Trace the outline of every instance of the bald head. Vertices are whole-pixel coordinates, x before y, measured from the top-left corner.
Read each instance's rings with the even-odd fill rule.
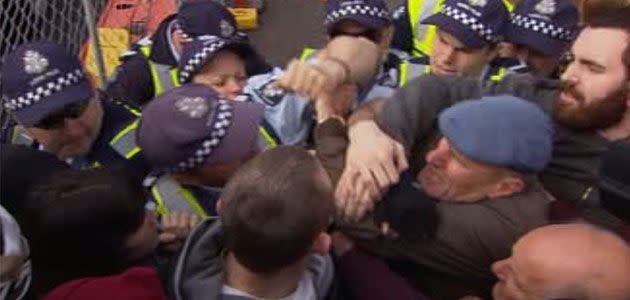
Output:
[[[551,299],[555,298],[588,299],[616,299],[621,300],[630,299],[630,247],[621,239],[610,233],[585,224],[548,225],[532,231],[523,237],[514,245],[512,257],[493,264],[493,270],[499,279],[494,289],[494,299]]]

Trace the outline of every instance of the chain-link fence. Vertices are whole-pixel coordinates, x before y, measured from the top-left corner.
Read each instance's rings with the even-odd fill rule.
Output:
[[[2,0],[0,10],[0,55],[2,62],[6,54],[25,42],[43,39],[53,41],[66,46],[75,55],[79,55],[83,43],[87,41],[88,33],[84,3],[90,5],[89,9],[96,13],[92,14],[96,17],[106,3],[106,0],[93,0],[89,1],[73,0]],[[87,21],[95,25],[95,19]]]

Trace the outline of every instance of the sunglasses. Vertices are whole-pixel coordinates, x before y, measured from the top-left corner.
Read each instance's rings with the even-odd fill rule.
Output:
[[[378,43],[381,37],[381,35],[379,31],[374,29],[369,29],[361,32],[355,33],[345,32],[341,30],[337,29],[332,29],[329,33],[330,39],[340,36],[362,37],[367,39],[373,42]]]
[[[89,98],[76,103],[68,104],[58,111],[53,113],[49,115],[34,126],[38,128],[47,130],[58,129],[63,127],[66,119],[77,119],[84,113],[88,106],[90,102],[91,98]]]

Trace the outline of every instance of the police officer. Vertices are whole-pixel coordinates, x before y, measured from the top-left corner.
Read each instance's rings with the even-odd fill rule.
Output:
[[[72,166],[78,168],[106,165],[124,164],[140,171],[146,171],[146,166],[134,139],[139,114],[135,111],[113,102],[106,94],[94,88],[89,76],[85,71],[78,58],[70,54],[61,46],[51,42],[41,41],[23,44],[7,56],[2,71],[3,102],[4,108],[11,118],[11,122],[3,127],[4,142],[16,144],[27,144],[55,154],[60,159],[70,161]]]
[[[241,40],[227,39],[216,36],[200,36],[184,46],[179,66],[179,81],[183,84],[191,82],[204,85],[214,90],[222,98],[235,101],[248,101],[249,97],[243,93],[244,88],[247,83],[246,61],[257,54],[250,44]],[[263,120],[260,127],[260,133],[264,138],[265,144],[261,147],[268,148],[277,146],[280,142],[271,124]]]
[[[396,50],[403,56],[422,57],[431,55],[433,47],[433,42],[436,32],[435,26],[427,24],[423,24],[421,21],[430,16],[440,11],[445,1],[443,0],[404,0],[400,5],[395,8],[392,15],[395,31],[392,43],[392,48]],[[511,12],[513,8],[512,0],[502,0],[506,8]]]
[[[516,7],[513,13],[505,35],[506,41],[514,45],[514,57],[518,59],[522,65],[527,67],[529,71],[539,76],[558,78],[561,72],[560,67],[563,56],[571,45],[577,34],[579,17],[577,8],[572,0],[523,0]]]
[[[153,35],[142,39],[135,44],[130,51],[122,56],[123,63],[119,66],[114,77],[108,85],[106,91],[116,99],[124,99],[134,106],[139,107],[144,105],[153,98],[167,90],[179,85],[177,65],[180,59],[182,48],[185,43],[195,37],[203,35],[213,35],[228,38],[247,40],[246,36],[237,30],[235,18],[226,7],[211,0],[192,0],[183,2],[177,14],[171,15],[164,20]],[[247,70],[250,75],[266,72],[270,69],[266,62],[258,55],[254,55],[247,63]]]
[[[430,73],[441,75],[454,75],[480,78],[482,80],[498,80],[506,71],[505,67],[515,63],[509,61],[496,59],[498,55],[498,43],[503,39],[502,35],[509,20],[509,15],[507,10],[500,0],[447,0],[439,12],[424,19],[422,23],[436,26],[436,32],[433,42],[433,49],[431,55],[427,57],[401,59],[398,64],[399,74],[398,82],[401,87],[410,80],[423,74]]]
[[[325,22],[330,44],[330,40],[340,36],[351,36],[364,38],[379,46],[384,54],[382,59],[383,65],[372,65],[373,70],[380,70],[358,91],[358,103],[366,102],[377,97],[387,97],[392,96],[396,83],[386,71],[384,65],[392,31],[391,22],[386,4],[381,0],[331,0],[326,2],[326,13]],[[313,110],[309,105],[309,98],[276,88],[275,82],[283,76],[284,72],[277,68],[271,72],[250,78],[244,92],[255,101],[266,105],[265,118],[272,126],[282,144],[295,145],[305,145],[309,138],[314,120]],[[302,60],[316,64],[322,52],[317,50],[307,49],[301,56]]]
[[[179,87],[169,90],[147,105],[142,115],[137,135],[137,140],[154,171],[145,182],[150,189],[151,196],[157,203],[157,213],[164,214],[174,211],[194,213],[203,218],[216,214],[215,207],[222,186],[238,167],[259,152],[259,142],[258,127],[263,118],[264,106],[258,103],[226,100],[211,89],[199,84],[186,84]]]

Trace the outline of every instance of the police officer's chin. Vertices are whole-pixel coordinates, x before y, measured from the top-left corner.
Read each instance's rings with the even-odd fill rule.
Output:
[[[92,147],[94,140],[89,137],[84,138],[79,141],[63,145],[59,149],[55,154],[61,159],[67,159],[81,157],[86,156],[90,151]]]

